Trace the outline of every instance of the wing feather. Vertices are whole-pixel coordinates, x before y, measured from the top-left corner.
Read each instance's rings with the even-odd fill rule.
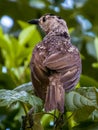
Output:
[[[75,61],[77,60],[75,56],[69,53],[64,54],[60,53],[56,53],[54,54],[53,54],[46,58],[43,63],[44,63],[44,67],[45,65],[48,69],[49,68],[53,70],[56,70],[65,68],[69,68],[70,67],[75,65],[73,64],[77,63]]]

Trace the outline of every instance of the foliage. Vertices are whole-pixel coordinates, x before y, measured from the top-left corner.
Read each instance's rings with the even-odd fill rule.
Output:
[[[3,25],[0,28],[0,130],[8,129],[15,130],[20,129],[23,119],[20,118],[24,115],[24,119],[27,118],[26,125],[29,126],[29,118],[31,118],[33,125],[33,130],[53,130],[56,122],[57,125],[56,130],[60,130],[62,127],[62,130],[97,130],[98,128],[98,67],[98,13],[97,15],[98,9],[98,0],[93,0],[95,1],[90,0],[76,1],[70,0],[70,3],[68,0],[62,1],[64,0],[22,0],[13,2],[8,0],[0,0],[0,25]],[[66,20],[68,25],[69,31],[72,39],[72,44],[78,47],[80,51],[82,60],[82,73],[79,84],[78,88],[70,92],[65,94],[65,104],[66,110],[63,116],[63,121],[61,114],[57,111],[52,111],[49,113],[45,113],[43,109],[43,104],[41,100],[34,95],[34,90],[31,85],[31,83],[25,84],[30,81],[30,70],[29,66],[30,60],[32,53],[33,47],[41,40],[44,35],[42,31],[34,26],[28,25],[27,21],[34,18],[37,18],[46,13],[52,13],[60,16]],[[14,25],[11,29],[2,24],[2,16],[6,14],[11,17],[14,21]],[[33,106],[34,110],[31,114],[33,117],[29,117],[30,114],[29,111]]]
[[[19,23],[22,27],[22,29],[24,24],[24,28],[20,33],[18,39],[11,35],[5,34],[3,34],[2,29],[1,27],[0,31],[1,29],[0,38],[0,44],[1,50],[4,60],[4,66],[2,66],[3,68],[6,67],[5,69],[7,69],[8,73],[14,81],[16,85],[30,80],[30,77],[29,79],[28,76],[29,70],[28,66],[29,66],[30,59],[32,52],[33,47],[32,46],[32,42],[34,39],[33,37],[32,37],[35,32],[36,34],[35,40],[34,43],[38,42],[42,39],[41,38],[37,30],[35,30],[35,26],[30,26],[29,24],[25,23],[24,23],[21,21],[19,21]],[[2,78],[2,75],[1,76]],[[27,79],[28,77],[28,80]]]

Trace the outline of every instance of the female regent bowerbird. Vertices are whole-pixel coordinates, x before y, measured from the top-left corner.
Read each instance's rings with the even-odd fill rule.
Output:
[[[77,48],[71,44],[71,40],[70,37],[66,23],[63,19],[58,16],[56,16],[51,14],[47,14],[38,19],[32,20],[28,23],[34,24],[38,24],[46,34],[46,35],[41,42],[36,45],[33,51],[33,52],[30,65],[31,71],[31,77],[33,85],[34,86],[36,95],[41,98],[44,102],[45,103],[44,108],[45,106],[45,111],[49,111],[54,109],[58,109],[62,114],[64,111],[64,98],[65,92],[67,92],[71,90],[75,87],[79,80],[81,72],[81,60],[79,52]]]

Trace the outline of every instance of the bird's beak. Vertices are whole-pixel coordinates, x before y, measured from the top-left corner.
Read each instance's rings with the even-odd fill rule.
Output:
[[[39,20],[38,19],[34,19],[29,21],[28,22],[28,23],[33,24],[39,24]]]

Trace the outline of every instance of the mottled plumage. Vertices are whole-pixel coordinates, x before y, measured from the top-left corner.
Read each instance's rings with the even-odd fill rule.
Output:
[[[80,77],[81,71],[81,61],[79,52],[77,48],[71,44],[71,42],[67,27],[66,22],[62,19],[60,17],[49,14],[43,16],[38,20],[34,20],[30,21],[30,23],[39,24],[40,27],[46,32],[46,36],[44,37],[43,41],[37,44],[33,51],[33,55],[32,56],[30,65],[31,71],[31,77],[33,85],[34,86],[36,95],[40,97],[45,103],[45,110],[48,111],[55,109],[57,109],[61,111],[63,114],[64,110],[64,96],[65,92],[67,92],[73,89],[78,82]]]

